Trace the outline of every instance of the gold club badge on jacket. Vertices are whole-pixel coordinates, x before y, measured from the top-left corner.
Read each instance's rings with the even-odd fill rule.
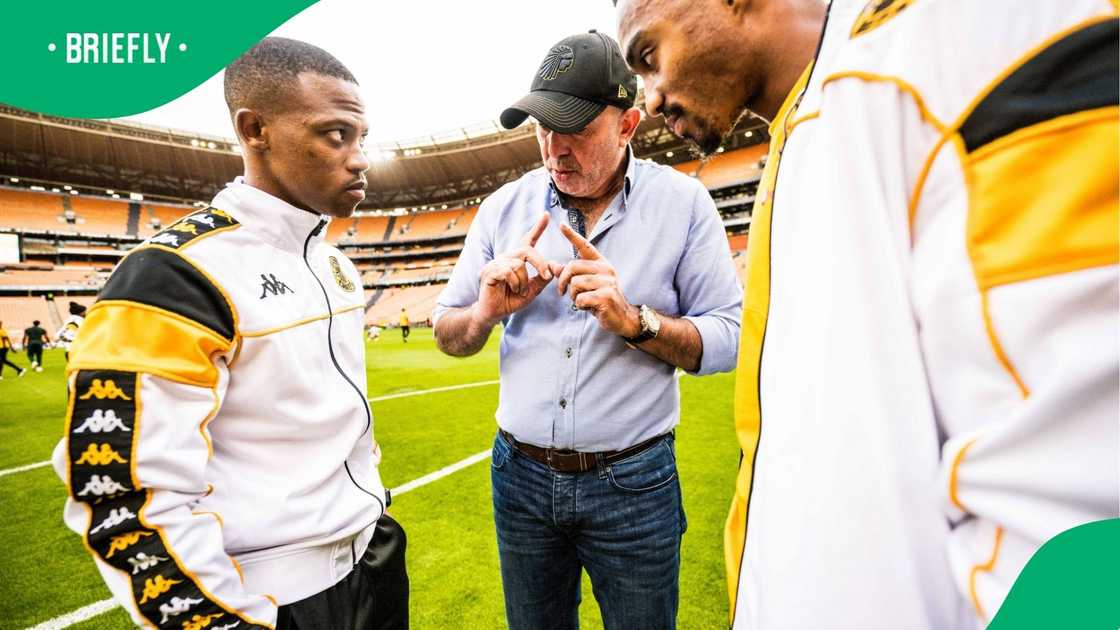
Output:
[[[345,275],[342,271],[338,259],[334,256],[330,256],[329,261],[333,277],[338,286],[345,291],[352,292],[355,290],[355,284],[349,279]]]

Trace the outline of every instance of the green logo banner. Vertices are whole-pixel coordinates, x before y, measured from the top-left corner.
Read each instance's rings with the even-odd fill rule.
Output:
[[[1030,560],[1014,584],[1002,606],[988,628],[994,630],[1053,629],[1116,630],[1120,627],[1120,519],[1112,519],[1083,525],[1064,532],[1045,543]]]
[[[129,0],[113,2],[64,1],[47,3],[17,2],[4,4],[5,33],[0,42],[0,52],[7,61],[0,85],[0,102],[24,109],[68,117],[101,118],[131,115],[161,106],[196,87],[295,14],[313,4],[315,0],[276,0],[248,2],[214,1],[166,3]]]

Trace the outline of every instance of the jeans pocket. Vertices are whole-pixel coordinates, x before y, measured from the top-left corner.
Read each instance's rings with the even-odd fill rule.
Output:
[[[664,440],[640,454],[612,464],[607,469],[609,482],[617,489],[634,493],[649,492],[666,486],[677,479],[677,470],[673,453],[668,441]]]
[[[505,439],[499,433],[496,437],[492,447],[491,456],[491,464],[493,469],[497,470],[501,470],[509,460],[511,451],[511,447],[507,444]]]

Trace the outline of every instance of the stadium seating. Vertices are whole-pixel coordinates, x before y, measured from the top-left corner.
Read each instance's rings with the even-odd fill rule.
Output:
[[[78,227],[65,221],[61,195],[49,193],[27,192],[0,188],[0,226],[29,230],[67,232],[76,232]]]
[[[404,287],[385,290],[379,300],[366,312],[366,324],[397,324],[399,320],[399,314],[402,307],[406,309],[411,321],[416,325],[430,318],[439,294],[446,285],[439,284],[411,287]]]
[[[80,233],[99,234],[122,234],[126,232],[128,216],[128,206],[127,202],[78,196],[72,196],[70,200],[71,207],[77,219],[76,231]]]
[[[720,188],[746,179],[760,172],[759,161],[766,155],[767,145],[755,145],[734,151],[714,155],[706,161],[696,160],[675,164],[674,168],[691,176],[695,176],[710,189]]]
[[[13,343],[18,344],[25,328],[30,327],[33,321],[38,320],[49,330],[51,321],[48,301],[43,297],[5,297],[0,300],[0,321],[11,336]]]

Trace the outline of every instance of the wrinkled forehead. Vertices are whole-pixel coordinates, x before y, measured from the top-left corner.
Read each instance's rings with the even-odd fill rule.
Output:
[[[358,85],[344,79],[316,73],[304,72],[298,75],[291,96],[294,108],[311,117],[327,116],[348,118],[365,125],[365,106]]]

